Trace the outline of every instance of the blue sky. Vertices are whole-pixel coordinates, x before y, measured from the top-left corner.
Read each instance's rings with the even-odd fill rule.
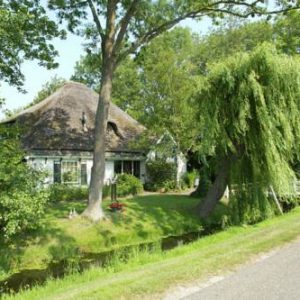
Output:
[[[63,40],[57,39],[52,42],[60,54],[56,59],[59,64],[58,68],[51,71],[39,66],[37,61],[25,61],[22,65],[21,69],[25,77],[24,89],[28,92],[26,94],[22,94],[14,87],[10,86],[4,82],[0,82],[0,96],[6,99],[4,109],[9,109],[9,110],[24,106],[32,101],[35,96],[41,89],[44,84],[56,75],[68,80],[73,73],[75,62],[79,60],[80,55],[84,54],[82,45],[84,41],[84,39],[78,36],[68,33],[67,39]],[[187,20],[181,23],[180,26],[185,26],[189,27],[194,31],[198,33],[205,34],[211,25],[210,20],[207,18],[202,21],[197,23],[191,20]],[[4,117],[0,110],[0,112],[0,118]],[[52,18],[54,18],[53,13],[50,13]]]

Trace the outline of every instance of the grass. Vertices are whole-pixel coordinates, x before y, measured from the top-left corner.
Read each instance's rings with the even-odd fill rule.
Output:
[[[176,285],[201,279],[231,270],[258,254],[269,250],[292,240],[300,235],[300,207],[285,215],[265,221],[256,225],[241,227],[232,227],[224,231],[201,239],[196,242],[165,252],[158,251],[151,254],[145,252],[132,254],[131,260],[127,263],[118,262],[105,269],[95,268],[87,271],[82,274],[74,274],[59,280],[50,280],[45,286],[22,292],[14,296],[8,296],[3,299],[21,299],[25,300],[44,299],[129,299],[154,298],[158,300],[165,290]]]
[[[125,211],[121,213],[111,213],[108,209],[109,201],[104,201],[103,205],[107,215],[107,219],[99,224],[94,224],[85,219],[79,217],[70,221],[67,217],[70,209],[75,208],[78,213],[82,212],[87,204],[80,202],[60,202],[49,206],[41,229],[31,234],[16,239],[12,245],[0,248],[0,280],[15,272],[26,269],[43,269],[51,262],[74,257],[81,253],[97,253],[114,249],[124,246],[159,240],[163,237],[201,230],[202,226],[194,208],[199,200],[187,196],[179,195],[152,195],[136,197],[122,201],[127,205]],[[220,205],[216,218],[220,218],[224,209],[224,205]]]

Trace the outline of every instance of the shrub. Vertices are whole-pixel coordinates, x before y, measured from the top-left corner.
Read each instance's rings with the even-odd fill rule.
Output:
[[[28,193],[28,191],[13,191],[15,192],[1,194],[0,199],[0,226],[4,233],[4,238],[7,240],[13,236],[19,233],[30,230],[35,229],[39,226],[40,220],[44,213],[44,209],[47,198],[47,193],[44,191],[33,191],[33,193]]]
[[[84,200],[88,198],[88,187],[84,186],[73,186],[62,184],[54,184],[49,187],[50,197],[50,201],[52,202],[63,201],[80,200]]]
[[[143,190],[143,186],[140,180],[134,176],[129,174],[124,174],[126,173],[118,175],[117,186],[117,195],[118,197],[122,197],[130,195],[135,195],[141,193]]]
[[[151,161],[147,162],[146,167],[147,172],[148,182],[145,186],[145,188],[152,191],[156,191],[167,187],[168,188],[172,186],[175,188],[176,184],[176,167],[175,163],[167,162],[164,160],[154,160],[156,161]]]
[[[48,199],[48,192],[39,188],[45,178],[45,174],[34,170],[27,165],[23,160],[25,154],[21,149],[18,140],[14,138],[2,138],[0,142],[0,226],[1,236],[5,241],[9,241],[13,236],[38,227],[42,216],[44,212],[45,204]]]
[[[63,184],[54,184],[49,187],[49,192],[50,196],[49,197],[51,202],[65,201],[82,200],[88,200],[89,190],[87,186],[75,186]],[[110,196],[110,186],[105,185],[103,189],[103,198]]]
[[[190,172],[186,172],[183,177],[184,178],[182,178],[185,185],[189,188],[193,188],[195,183],[196,178],[198,177],[198,172],[195,170],[194,170]]]

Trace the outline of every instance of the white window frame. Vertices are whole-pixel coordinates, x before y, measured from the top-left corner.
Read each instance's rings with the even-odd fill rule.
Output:
[[[75,160],[64,160],[62,161],[61,162],[61,183],[66,184],[72,184],[76,185],[80,184],[80,180],[79,175],[80,175],[79,166],[79,162]],[[64,179],[64,175],[66,171],[70,166],[71,164],[75,164],[74,165],[70,167],[74,169],[73,171],[76,172],[76,181],[65,181]]]

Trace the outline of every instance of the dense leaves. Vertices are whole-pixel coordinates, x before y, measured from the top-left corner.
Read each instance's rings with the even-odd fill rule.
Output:
[[[236,190],[243,192],[242,200],[249,200],[250,209],[256,209],[257,215],[264,217],[268,215],[268,205],[264,201],[267,189],[272,186],[279,195],[284,195],[292,193],[291,182],[294,178],[294,174],[290,164],[300,154],[300,65],[297,59],[276,53],[274,48],[264,44],[248,54],[237,54],[224,62],[214,65],[209,71],[206,84],[199,95],[199,111],[203,136],[201,147],[205,153],[224,157],[231,161],[230,167],[231,173],[231,184],[237,184]],[[244,197],[247,192],[249,197]]]
[[[28,106],[31,106],[40,102],[45,99],[52,94],[61,87],[63,86],[66,81],[65,79],[54,76],[47,82],[43,85],[41,89],[37,94],[33,100]]]
[[[9,137],[6,131],[1,128],[0,151],[0,229],[3,234],[2,238],[8,240],[15,235],[22,233],[28,230],[35,229],[39,224],[44,211],[45,204],[48,197],[47,192],[39,188],[44,176],[43,174],[30,168],[24,161],[24,153],[20,148],[19,141],[11,136],[11,132]]]
[[[147,187],[148,190],[156,191],[163,188],[174,189],[176,184],[176,164],[173,162],[168,162],[164,159],[156,159],[154,160],[148,161],[146,166],[147,174],[147,179],[148,183],[146,187]]]
[[[252,51],[255,47],[264,42],[272,43],[278,50],[288,54],[293,54],[300,53],[300,11],[292,11],[283,15],[279,15],[272,23],[260,20],[255,22],[247,22],[234,18],[227,18],[217,27],[212,30],[209,35],[201,38],[200,41],[197,53],[197,58],[203,74],[205,74],[207,65],[222,59],[237,52],[247,52]]]
[[[134,176],[129,174],[123,173],[125,174],[122,174],[118,175],[117,184],[117,196],[120,197],[124,197],[130,195],[135,195],[139,194],[143,192],[143,186],[140,180]]]
[[[57,29],[57,24],[48,18],[45,9],[41,6],[37,0],[33,1],[23,0],[14,1],[6,0],[0,0],[0,79],[10,84],[18,87],[22,86],[24,80],[24,76],[21,71],[21,65],[24,60],[30,60],[37,59],[40,65],[44,66],[49,69],[57,67],[57,63],[53,60],[57,54],[57,52],[49,41],[55,37],[64,37],[65,33]]]

